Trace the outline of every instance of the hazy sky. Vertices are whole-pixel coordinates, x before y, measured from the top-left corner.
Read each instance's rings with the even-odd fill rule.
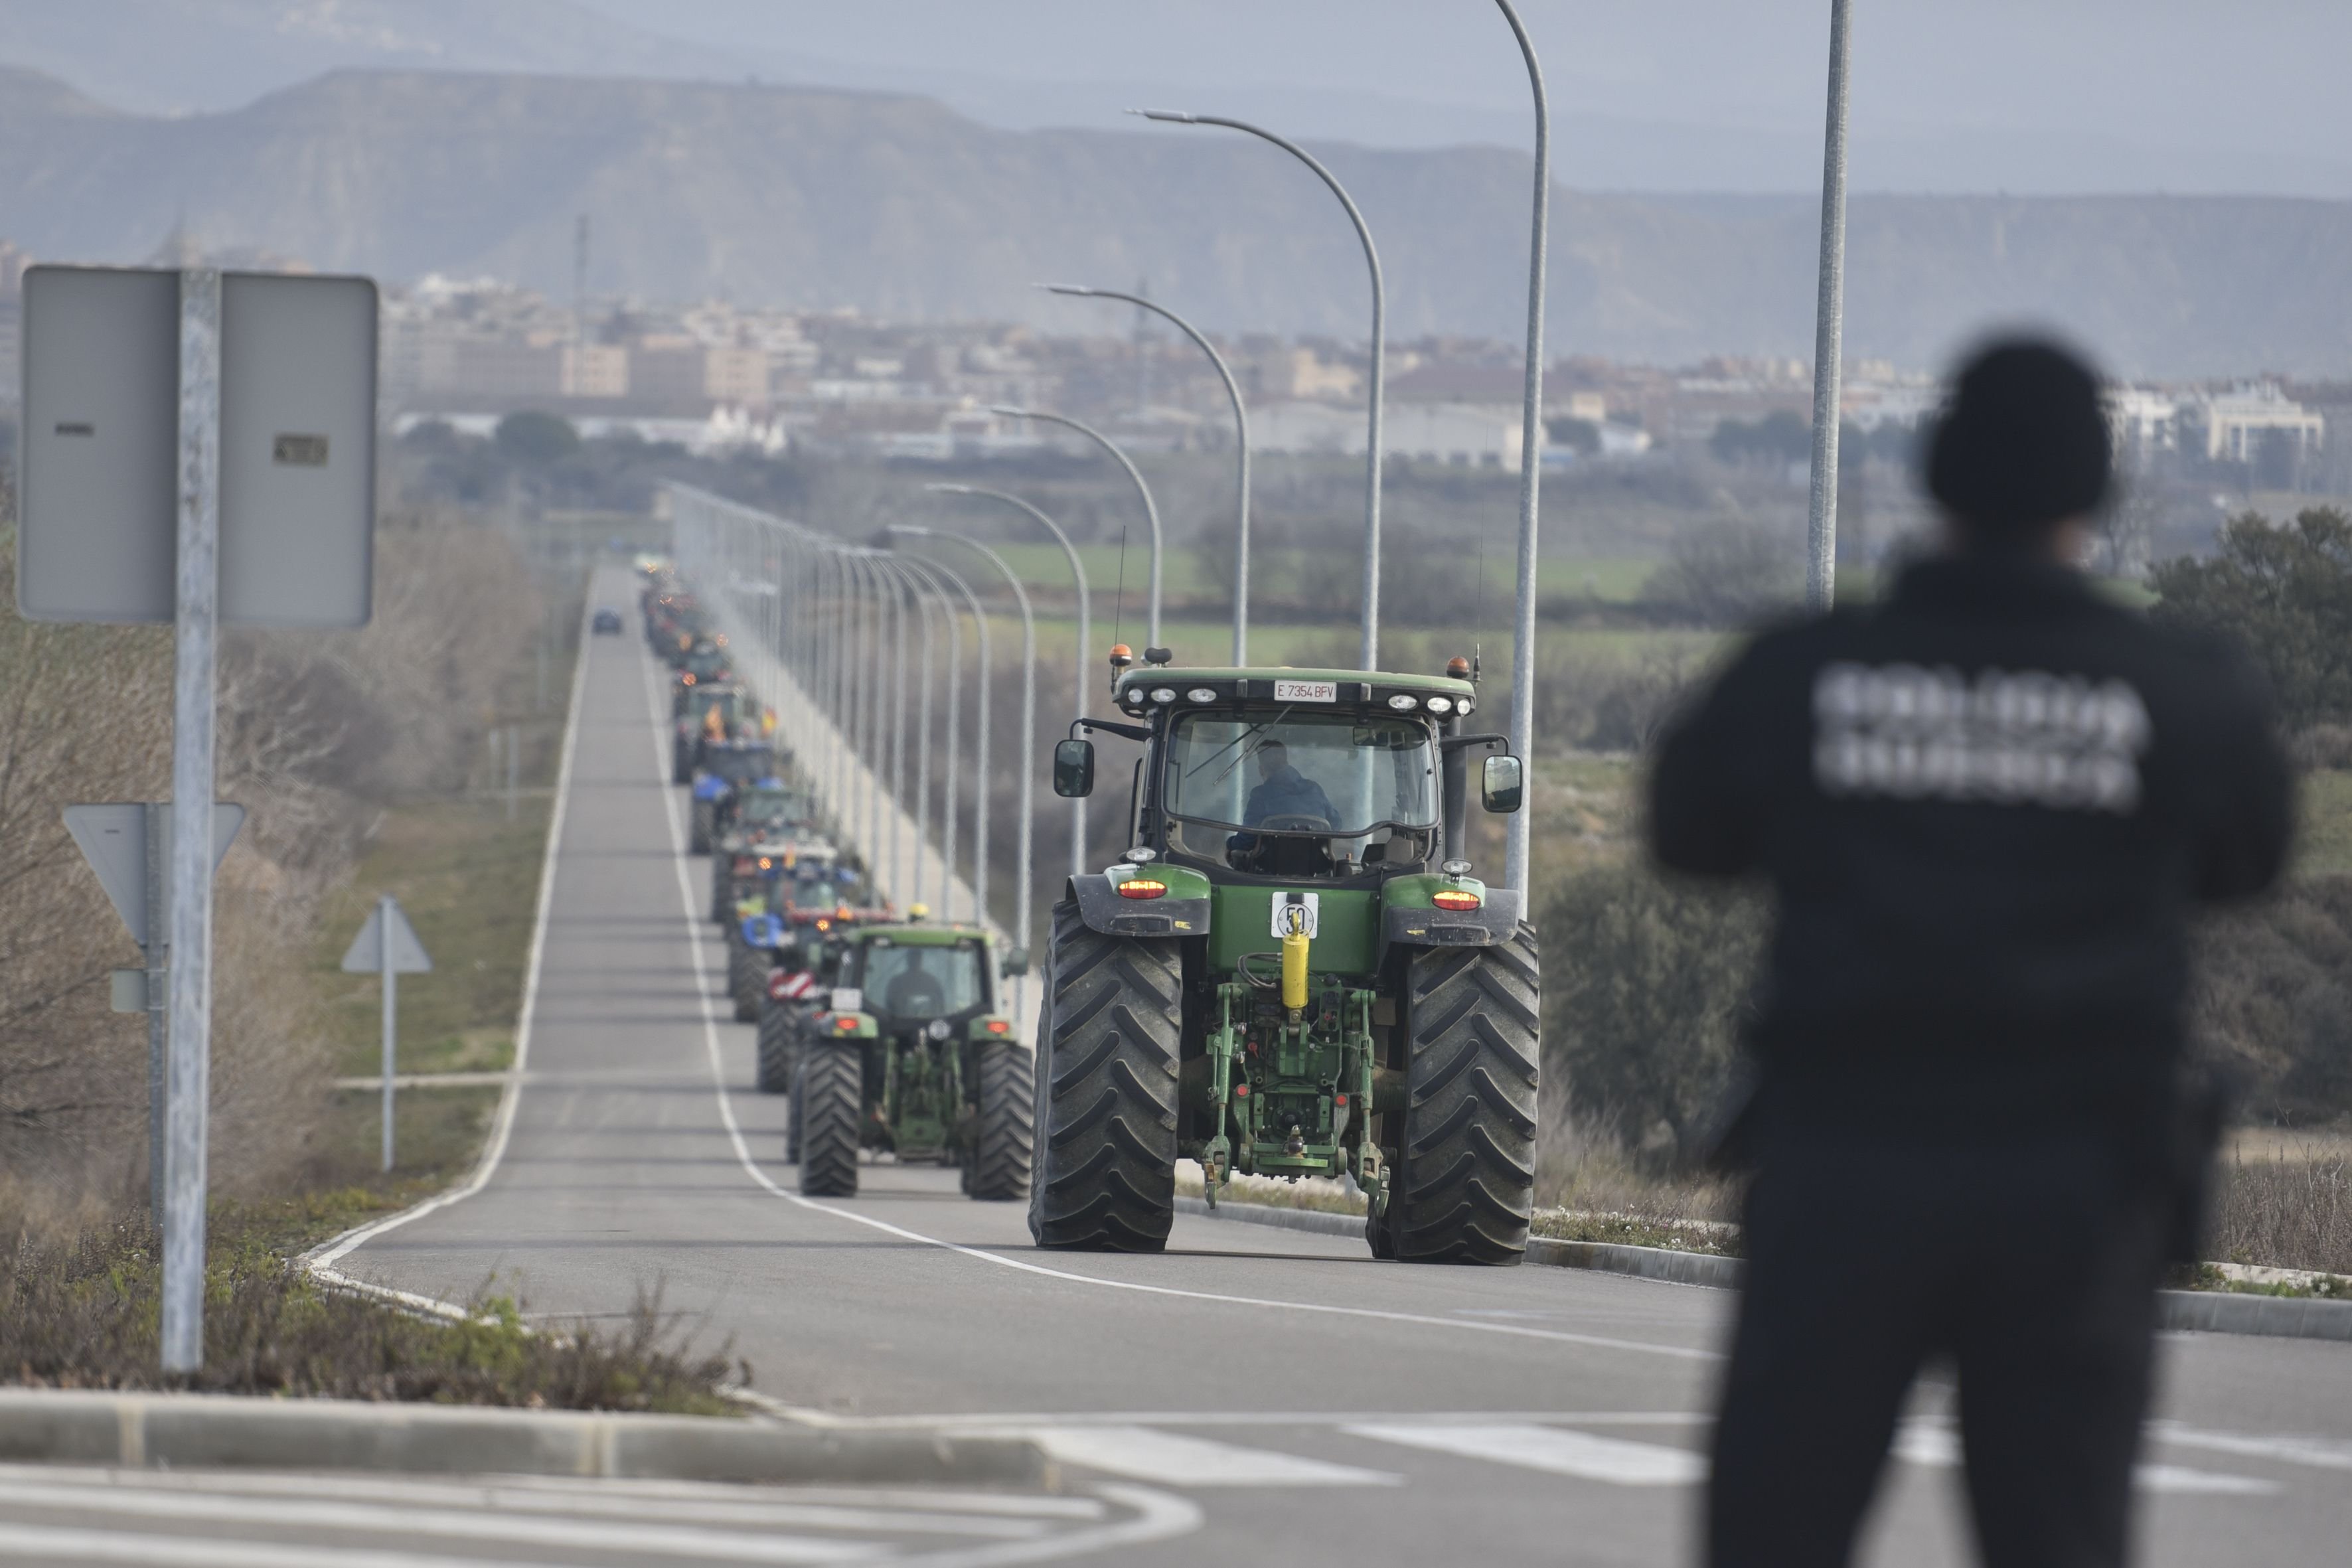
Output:
[[[2352,97],[2343,80],[2352,52],[2352,4],[2345,0],[1856,0],[1853,125],[1856,182],[1864,185],[2039,189],[2077,182],[2107,188],[2234,189],[2352,196]],[[672,37],[835,61],[929,86],[996,120],[1069,121],[1094,83],[1106,118],[1129,85],[1181,89],[1205,109],[1225,95],[1260,110],[1282,89],[1295,93],[1298,130],[1407,142],[1525,133],[1525,85],[1507,32],[1486,0],[584,0],[604,13]],[[1581,183],[1649,184],[1689,159],[1724,158],[1728,186],[1802,184],[1805,147],[1818,158],[1828,0],[1521,0],[1552,81],[1555,111],[1571,134],[1584,117],[1656,124],[1670,168],[1644,172],[1654,148],[1608,139],[1636,177],[1612,182],[1602,169],[1574,168]],[[983,79],[1055,84],[1049,93],[996,93]],[[1690,131],[1746,132],[1748,145]]]

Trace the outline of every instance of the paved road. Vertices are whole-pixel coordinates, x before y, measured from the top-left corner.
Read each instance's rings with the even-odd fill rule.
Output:
[[[1197,1503],[1198,1529],[1114,1553],[1122,1563],[1251,1560],[1421,1564],[1478,1550],[1494,1562],[1655,1564],[1687,1560],[1710,1384],[1729,1299],[1711,1291],[1549,1268],[1480,1270],[1376,1265],[1354,1241],[1182,1216],[1162,1258],[1045,1255],[1030,1248],[1020,1208],[964,1201],[947,1171],[868,1165],[855,1200],[803,1201],[782,1158],[782,1103],[751,1090],[751,1031],[717,1011],[723,952],[701,921],[703,863],[681,857],[680,818],[656,746],[656,689],[638,638],[604,638],[588,647],[574,769],[555,869],[528,1080],[502,1164],[480,1193],[372,1241],[341,1264],[350,1273],[410,1290],[461,1298],[494,1273],[554,1318],[618,1313],[649,1289],[751,1363],[759,1390],[817,1421],[953,1423],[1034,1433],[1084,1477],[1144,1482]],[[2167,1342],[2163,1428],[2142,1481],[2150,1563],[2298,1565],[2333,1559],[2352,1520],[2352,1347],[2182,1335]],[[1924,1392],[1874,1523],[1866,1562],[1928,1565],[1969,1561],[1944,1397]]]

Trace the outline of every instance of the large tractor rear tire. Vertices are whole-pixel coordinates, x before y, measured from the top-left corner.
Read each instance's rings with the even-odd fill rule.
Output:
[[[979,1052],[977,1115],[973,1143],[968,1156],[964,1185],[969,1195],[979,1201],[1014,1201],[1029,1197],[1034,1131],[1035,1075],[1033,1053],[1016,1041],[1005,1040],[984,1044]]]
[[[1425,950],[1412,956],[1408,970],[1409,1068],[1402,1133],[1383,1220],[1386,1235],[1372,1237],[1375,1253],[1404,1261],[1515,1265],[1524,1258],[1532,1202],[1539,1054],[1540,957],[1532,928],[1522,922],[1511,942],[1497,947]]]
[[[709,919],[713,923],[724,926],[731,915],[732,870],[731,857],[717,856],[712,858]]]
[[[729,976],[734,1019],[739,1023],[755,1022],[760,1016],[767,973],[772,966],[766,950],[752,947],[738,934],[730,943]]]
[[[709,801],[697,800],[692,803],[689,836],[689,852],[698,856],[710,853],[716,806]]]
[[[672,784],[684,785],[691,783],[691,750],[682,742],[674,742],[672,757],[671,780]]]
[[[793,1117],[798,1128],[797,1146],[801,1193],[807,1196],[853,1196],[857,1192],[859,1137],[864,1089],[864,1057],[858,1044],[827,1041],[813,1044],[800,1055]]]
[[[1087,928],[1075,900],[1055,905],[1046,985],[1046,1014],[1036,1078],[1035,1152],[1029,1223],[1036,1245],[1055,1249],[1156,1252],[1163,1249],[1173,1218],[1181,994],[1180,952],[1175,940],[1109,937]]]
[[[766,1095],[788,1091],[792,1077],[793,1037],[792,1022],[787,1005],[770,1000],[764,1003],[759,1014],[755,1082],[758,1091]]]

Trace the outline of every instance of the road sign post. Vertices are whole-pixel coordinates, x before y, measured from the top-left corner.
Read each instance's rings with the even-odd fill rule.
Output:
[[[220,624],[353,627],[367,621],[372,595],[377,293],[367,279],[36,267],[25,279],[16,581],[19,610],[31,620],[172,623],[175,629],[173,784],[170,847],[161,874],[137,864],[148,1008],[163,1007],[161,1215],[163,1232],[162,1366],[170,1373],[201,1367],[212,905],[205,816],[215,781],[215,639]]]
[[[345,954],[341,967],[347,973],[378,973],[382,982],[382,1170],[388,1173],[394,1169],[396,1060],[396,976],[400,973],[431,973],[431,961],[394,898],[385,893]]]
[[[149,1023],[149,1144],[151,1214],[160,1222],[163,1213],[167,1087],[169,933],[173,813],[169,803],[76,805],[64,810],[65,824],[144,957],[142,969],[115,972],[114,1011],[147,1013]],[[216,802],[212,808],[206,880],[226,853],[245,819],[242,805]]]

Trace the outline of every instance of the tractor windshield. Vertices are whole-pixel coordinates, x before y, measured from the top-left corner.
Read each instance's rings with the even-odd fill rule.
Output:
[[[740,810],[740,820],[754,826],[778,826],[789,824],[793,820],[794,802],[791,793],[779,790],[753,790],[744,795]]]
[[[987,1004],[987,984],[983,943],[977,938],[965,939],[952,946],[900,944],[878,935],[863,944],[858,984],[868,1010],[894,1019],[926,1020],[978,1011]]]
[[[1431,731],[1423,721],[1400,716],[1328,711],[1301,713],[1295,706],[1261,714],[1198,712],[1178,715],[1166,746],[1162,804],[1172,821],[1173,848],[1240,865],[1262,859],[1265,837],[1307,834],[1330,840],[1368,839],[1381,843],[1398,831],[1432,829],[1438,819],[1436,758]],[[1350,854],[1349,846],[1333,844],[1331,854],[1353,860],[1378,859],[1368,844]]]
[[[773,773],[776,770],[773,750],[762,747],[730,747],[722,750],[714,749],[709,760],[711,771],[730,783],[740,784]]]

